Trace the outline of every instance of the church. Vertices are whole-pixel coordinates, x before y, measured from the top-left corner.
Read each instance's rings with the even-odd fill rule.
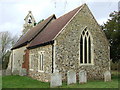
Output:
[[[92,14],[90,10],[86,4],[84,4],[69,12],[58,18],[53,14],[53,15],[42,21],[37,24],[33,16],[31,11],[30,10],[28,14],[24,19],[25,21],[23,33],[24,33],[19,39],[15,45],[13,46],[9,64],[8,69],[11,69],[13,74],[15,73],[19,75],[22,69],[26,70],[28,76],[43,82],[48,81],[49,83],[51,74],[55,72],[60,72],[62,75],[62,80],[66,80],[67,75],[67,71],[72,70],[76,72],[77,73],[81,70],[85,70],[87,73],[87,78],[91,80],[98,80],[103,79],[103,75],[105,71],[110,71],[110,47],[107,39],[104,33]]]

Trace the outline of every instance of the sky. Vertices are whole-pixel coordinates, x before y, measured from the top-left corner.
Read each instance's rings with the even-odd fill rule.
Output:
[[[38,22],[43,19],[45,19],[53,14],[55,14],[57,18],[72,10],[85,3],[87,4],[94,16],[98,23],[101,25],[107,21],[108,18],[109,20],[109,14],[114,11],[118,11],[118,4],[119,0],[0,0],[0,32],[4,31],[8,31],[11,32],[12,35],[21,35],[21,33],[23,29],[24,19],[28,13],[28,11],[32,11],[32,13],[36,21],[37,22]]]

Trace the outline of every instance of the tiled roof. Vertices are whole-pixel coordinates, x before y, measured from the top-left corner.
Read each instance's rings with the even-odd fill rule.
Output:
[[[38,34],[32,42],[31,40],[31,42],[28,47],[28,48],[32,48],[37,46],[41,46],[40,45],[54,40],[54,39],[63,28],[71,19],[77,12],[77,11],[81,9],[83,5],[73,10],[62,16],[57,19],[56,19],[49,24],[40,34],[39,32],[39,36]]]
[[[32,41],[40,32],[42,32],[43,29],[54,19],[56,19],[55,15],[53,15],[47,18],[47,19],[40,23],[38,25],[34,27],[23,35],[17,42],[13,47],[12,49],[15,49],[26,45]]]

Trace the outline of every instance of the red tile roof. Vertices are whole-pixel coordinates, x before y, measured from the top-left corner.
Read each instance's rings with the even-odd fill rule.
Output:
[[[71,11],[64,15],[53,21],[40,33],[39,32],[39,36],[38,34],[33,41],[32,40],[28,47],[29,48],[30,48],[41,45],[42,44],[49,42],[54,40],[54,39],[62,29],[70,20],[77,12],[78,10],[82,8],[83,5]]]
[[[36,26],[34,27],[23,35],[17,42],[13,47],[12,49],[14,49],[27,45],[29,42],[30,44],[30,41],[34,39],[47,25],[54,19],[56,19],[55,15],[53,15],[47,18],[47,19],[40,23]]]

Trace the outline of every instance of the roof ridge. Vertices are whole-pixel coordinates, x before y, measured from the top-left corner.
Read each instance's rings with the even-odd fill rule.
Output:
[[[70,11],[69,11],[63,15],[61,15],[61,16],[56,19],[58,19],[64,16],[77,9],[79,10],[79,9],[85,5],[87,5],[85,4],[87,3],[83,4],[74,9]],[[76,11],[76,13],[77,13],[77,12]]]
[[[41,33],[41,31],[43,31],[43,29],[47,26],[51,20],[54,18],[56,19],[56,17],[55,14],[53,14],[47,18],[42,22],[38,24],[34,27],[30,29],[29,31],[27,31],[21,38],[19,38],[19,40],[16,43],[11,50],[15,49],[15,48],[18,48],[27,45],[27,43],[31,42],[31,40],[33,40],[36,36],[39,35],[39,33]],[[35,30],[36,28],[37,30]],[[35,31],[34,30],[35,30]],[[25,43],[25,44],[24,44]],[[24,45],[23,44],[24,44]]]
[[[81,9],[85,6],[83,5],[87,5],[85,4],[87,3],[83,4],[80,6],[71,11],[70,11],[57,19],[61,18],[66,15],[72,12],[77,9],[78,9],[74,15],[69,19],[71,20],[68,20],[68,21],[60,31],[53,39],[54,40],[63,30],[67,25],[76,15],[80,10]]]
[[[47,42],[52,41],[62,32],[65,27],[74,17],[75,15],[76,17],[76,13],[78,13],[82,8],[85,4],[84,4],[80,6],[67,13],[56,19],[51,23],[40,33],[38,33],[40,34],[36,36],[34,40],[32,40],[32,41],[27,48],[30,48],[34,46],[39,46],[39,45]]]
[[[52,14],[52,15],[48,17],[48,18],[43,21],[43,22],[48,19],[50,18],[50,20],[45,24],[41,30],[38,30],[37,34],[33,37],[32,37],[30,41],[32,41],[38,34],[39,36],[39,32],[40,34],[49,23],[53,18],[57,19],[56,18],[55,14]],[[42,23],[42,22],[41,21],[41,23]],[[40,24],[40,23],[39,22],[39,24]]]

